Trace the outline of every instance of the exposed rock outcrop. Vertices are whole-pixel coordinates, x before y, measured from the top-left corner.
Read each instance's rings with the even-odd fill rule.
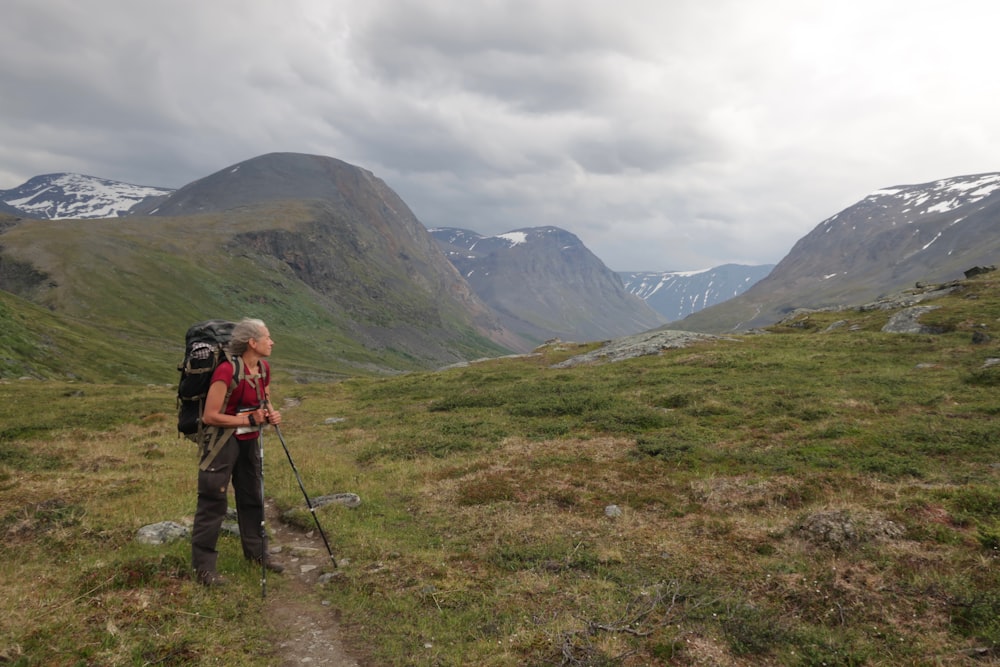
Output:
[[[897,539],[904,535],[905,530],[902,526],[875,513],[843,510],[832,510],[813,514],[805,518],[796,528],[796,533],[811,543],[840,551],[874,541],[883,541]]]
[[[553,366],[555,368],[564,368],[595,363],[614,362],[643,356],[656,355],[666,349],[686,347],[695,343],[720,339],[719,336],[692,332],[664,330],[647,332],[610,341],[593,351],[572,357]]]

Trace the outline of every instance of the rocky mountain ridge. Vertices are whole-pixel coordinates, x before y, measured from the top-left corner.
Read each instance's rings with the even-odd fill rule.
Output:
[[[244,238],[263,254],[281,256],[304,282],[328,297],[335,290],[339,301],[352,313],[367,317],[388,307],[416,319],[431,312],[417,308],[406,282],[435,286],[436,293],[447,294],[469,313],[491,339],[514,350],[522,350],[552,337],[607,338],[655,327],[664,322],[650,308],[621,289],[618,279],[573,235],[553,228],[520,231],[520,235],[540,242],[555,230],[564,237],[559,243],[534,243],[511,254],[505,240],[487,253],[488,239],[481,244],[481,256],[494,263],[490,270],[478,272],[463,285],[451,264],[440,256],[435,242],[405,204],[386,184],[368,171],[333,158],[287,153],[273,153],[229,166],[175,190],[110,185],[106,180],[67,174],[37,178],[5,195],[27,215],[49,219],[114,217],[126,214],[159,218],[218,214],[264,203],[311,202],[321,209],[336,209],[337,215],[319,212],[315,230],[306,238],[270,230]],[[369,243],[330,244],[329,239],[343,236],[346,228],[368,238]],[[358,284],[355,273],[365,274],[366,291],[344,290],[342,285]],[[530,257],[531,270],[519,260]],[[85,204],[90,196],[93,207],[88,211]]]
[[[505,327],[539,343],[549,338],[566,338],[580,340],[601,340],[629,334],[657,327],[665,321],[639,298],[626,291],[617,275],[609,269],[573,234],[556,226],[519,229],[493,236],[484,236],[466,229],[434,228],[428,230],[450,261],[471,286],[474,292],[497,312]]]
[[[782,261],[756,283],[750,284],[767,267],[743,267],[723,266],[704,272],[620,273],[626,293],[638,294],[677,329],[716,332],[746,329],[774,323],[796,308],[829,307],[869,300],[920,281],[945,281],[957,277],[966,266],[995,264],[1000,247],[996,230],[1000,209],[1000,174],[989,173],[949,178],[923,184],[881,188],[854,205],[821,222],[811,233],[800,239]],[[73,215],[78,218],[144,213],[163,217],[235,210],[249,201],[299,201],[303,198],[350,207],[340,194],[351,189],[352,177],[338,182],[334,169],[323,182],[298,178],[296,168],[276,167],[277,157],[297,154],[272,154],[267,157],[280,185],[253,176],[254,160],[234,165],[176,191],[133,185],[114,193],[101,178],[72,194],[72,182],[62,181],[64,200],[53,199],[55,174],[0,193],[0,211],[34,217]],[[546,246],[552,255],[533,260],[550,284],[521,289],[512,270],[484,269],[499,257],[528,256],[520,239],[532,229],[489,237],[465,230],[434,230],[435,243],[448,254],[449,263],[477,287],[468,290],[507,309],[502,316],[532,339],[543,337],[588,337],[567,331],[567,326],[548,327],[545,317],[561,312],[573,321],[588,321],[587,315],[566,307],[570,293],[565,284],[586,284],[588,280],[543,265],[563,266],[563,248],[553,243]],[[392,214],[401,201],[378,195],[367,206],[366,216],[376,211]],[[524,313],[508,307],[504,300],[519,292],[526,296]],[[615,330],[589,332],[599,338],[617,335]],[[596,294],[617,296],[602,283]],[[624,322],[643,321],[630,312]],[[605,311],[598,298],[592,310]],[[418,233],[419,223],[406,234]],[[707,307],[677,319],[703,305]]]
[[[104,321],[126,315],[137,327],[184,328],[197,319],[273,312],[277,323],[299,319],[332,343],[334,352],[348,366],[405,362],[402,368],[439,366],[468,356],[530,350],[542,340],[561,335],[580,339],[598,333],[602,338],[627,332],[621,329],[574,329],[578,321],[591,328],[604,322],[634,322],[633,332],[660,322],[643,302],[618,289],[621,306],[595,298],[599,307],[588,310],[588,296],[538,285],[540,293],[558,293],[580,309],[560,312],[577,320],[551,318],[530,328],[519,326],[529,318],[495,311],[475,293],[406,205],[386,184],[368,171],[332,158],[277,152],[232,165],[172,192],[159,192],[123,217],[95,219],[82,226],[75,220],[20,220],[15,217],[0,221],[0,288],[73,317],[97,317]],[[589,260],[579,276],[567,265],[566,283],[588,284],[592,274],[608,276],[607,269],[578,243],[578,254]],[[157,295],[182,285],[187,298],[179,301],[171,295],[172,312]],[[543,253],[535,258],[537,265],[549,264]],[[156,319],[144,313],[155,302]],[[131,296],[140,292],[145,298],[137,303]],[[534,317],[534,301],[524,310]],[[518,322],[518,330],[506,326],[505,321]]]
[[[917,282],[938,283],[958,279],[971,266],[997,264],[1000,251],[1000,172],[953,177],[916,185],[903,185],[880,189],[818,224],[811,232],[798,241],[768,275],[737,297],[693,314],[670,326],[695,331],[720,332],[749,329],[774,323],[797,308],[823,308],[870,301],[882,295],[912,287]]]
[[[95,219],[133,215],[175,216],[217,212],[238,207],[249,198],[258,201],[316,198],[339,200],[341,196],[335,179],[319,184],[306,179],[301,182],[294,177],[295,167],[290,164],[278,169],[277,178],[272,180],[266,171],[252,173],[261,167],[251,160],[225,168],[176,190],[167,188],[134,185],[76,173],[62,173],[37,176],[16,188],[0,191],[0,212],[40,219]],[[642,298],[652,310],[670,321],[677,320],[690,313],[739,294],[766,274],[769,267],[725,265],[699,272],[619,272],[627,291]],[[479,253],[485,254],[490,244],[499,243],[496,248],[533,230],[514,230],[509,235],[484,236],[472,231],[452,229],[451,233],[467,233],[472,243],[478,244]],[[593,331],[595,335],[619,333],[615,324],[610,329]],[[553,248],[553,262],[559,262],[559,248]],[[651,326],[658,326],[655,318],[647,322]],[[455,243],[460,247],[464,242],[456,237]],[[460,255],[449,255],[450,260]]]
[[[5,206],[4,212],[15,212],[32,218],[53,220],[66,219],[89,219],[119,217],[126,215],[139,204],[170,194],[172,189],[130,184],[96,177],[72,173],[55,173],[33,177],[18,187],[7,190],[0,190],[0,200]]]
[[[196,196],[202,199],[195,212],[183,215],[134,215],[96,220],[25,220],[4,228],[0,237],[0,288],[66,315],[101,323],[125,320],[132,336],[156,336],[207,318],[265,317],[301,350],[303,358],[334,359],[336,368],[408,369],[434,367],[469,357],[530,348],[532,344],[505,330],[493,312],[475,296],[402,200],[370,172],[330,158],[292,154],[271,154],[240,163],[158,199],[161,214]],[[280,200],[269,194],[290,192],[294,197]]]
[[[675,272],[618,272],[627,291],[638,296],[669,321],[680,320],[690,314],[740,295],[764,277],[773,269],[774,265],[752,265],[727,264],[699,271]]]

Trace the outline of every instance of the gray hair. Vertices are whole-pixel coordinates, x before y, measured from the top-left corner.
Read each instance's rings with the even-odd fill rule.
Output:
[[[243,354],[248,348],[250,339],[258,339],[262,336],[266,326],[262,320],[251,318],[245,318],[235,325],[228,346],[228,350],[230,354],[238,356]]]

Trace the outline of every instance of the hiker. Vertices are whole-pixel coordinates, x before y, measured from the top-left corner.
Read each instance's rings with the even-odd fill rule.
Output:
[[[202,445],[198,477],[197,505],[192,532],[192,563],[199,582],[209,587],[226,583],[216,570],[217,553],[216,546],[228,506],[227,489],[231,480],[235,494],[239,530],[244,556],[274,572],[283,572],[283,566],[271,560],[266,552],[266,540],[262,534],[264,515],[260,442],[260,431],[267,424],[281,424],[281,414],[270,407],[269,393],[270,367],[265,359],[271,355],[273,343],[266,325],[259,319],[245,319],[235,324],[228,346],[230,360],[222,361],[214,371],[206,399],[202,421],[209,427]]]

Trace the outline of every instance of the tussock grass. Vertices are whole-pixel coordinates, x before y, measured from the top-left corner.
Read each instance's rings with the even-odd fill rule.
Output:
[[[560,370],[548,367],[561,353],[381,379],[357,378],[333,384],[275,384],[276,399],[287,402],[283,432],[310,493],[356,492],[364,501],[356,510],[332,505],[318,511],[342,567],[316,594],[335,610],[359,657],[376,665],[969,665],[1000,660],[1000,439],[995,392],[997,341],[973,346],[969,321],[992,334],[1000,325],[998,284],[977,278],[964,293],[942,300],[934,320],[948,333],[937,336],[886,335],[879,328],[892,313],[850,313],[851,325],[826,330],[842,313],[809,313],[809,324],[613,364]],[[276,664],[256,575],[242,562],[236,540],[223,539],[221,568],[238,580],[226,593],[201,589],[189,577],[187,542],[158,548],[134,543],[134,530],[149,522],[190,518],[194,504],[194,448],[172,432],[172,387],[21,381],[0,384],[0,495],[2,540],[0,654],[11,664]],[[283,510],[302,506],[301,493],[272,435],[265,470],[268,493]]]

